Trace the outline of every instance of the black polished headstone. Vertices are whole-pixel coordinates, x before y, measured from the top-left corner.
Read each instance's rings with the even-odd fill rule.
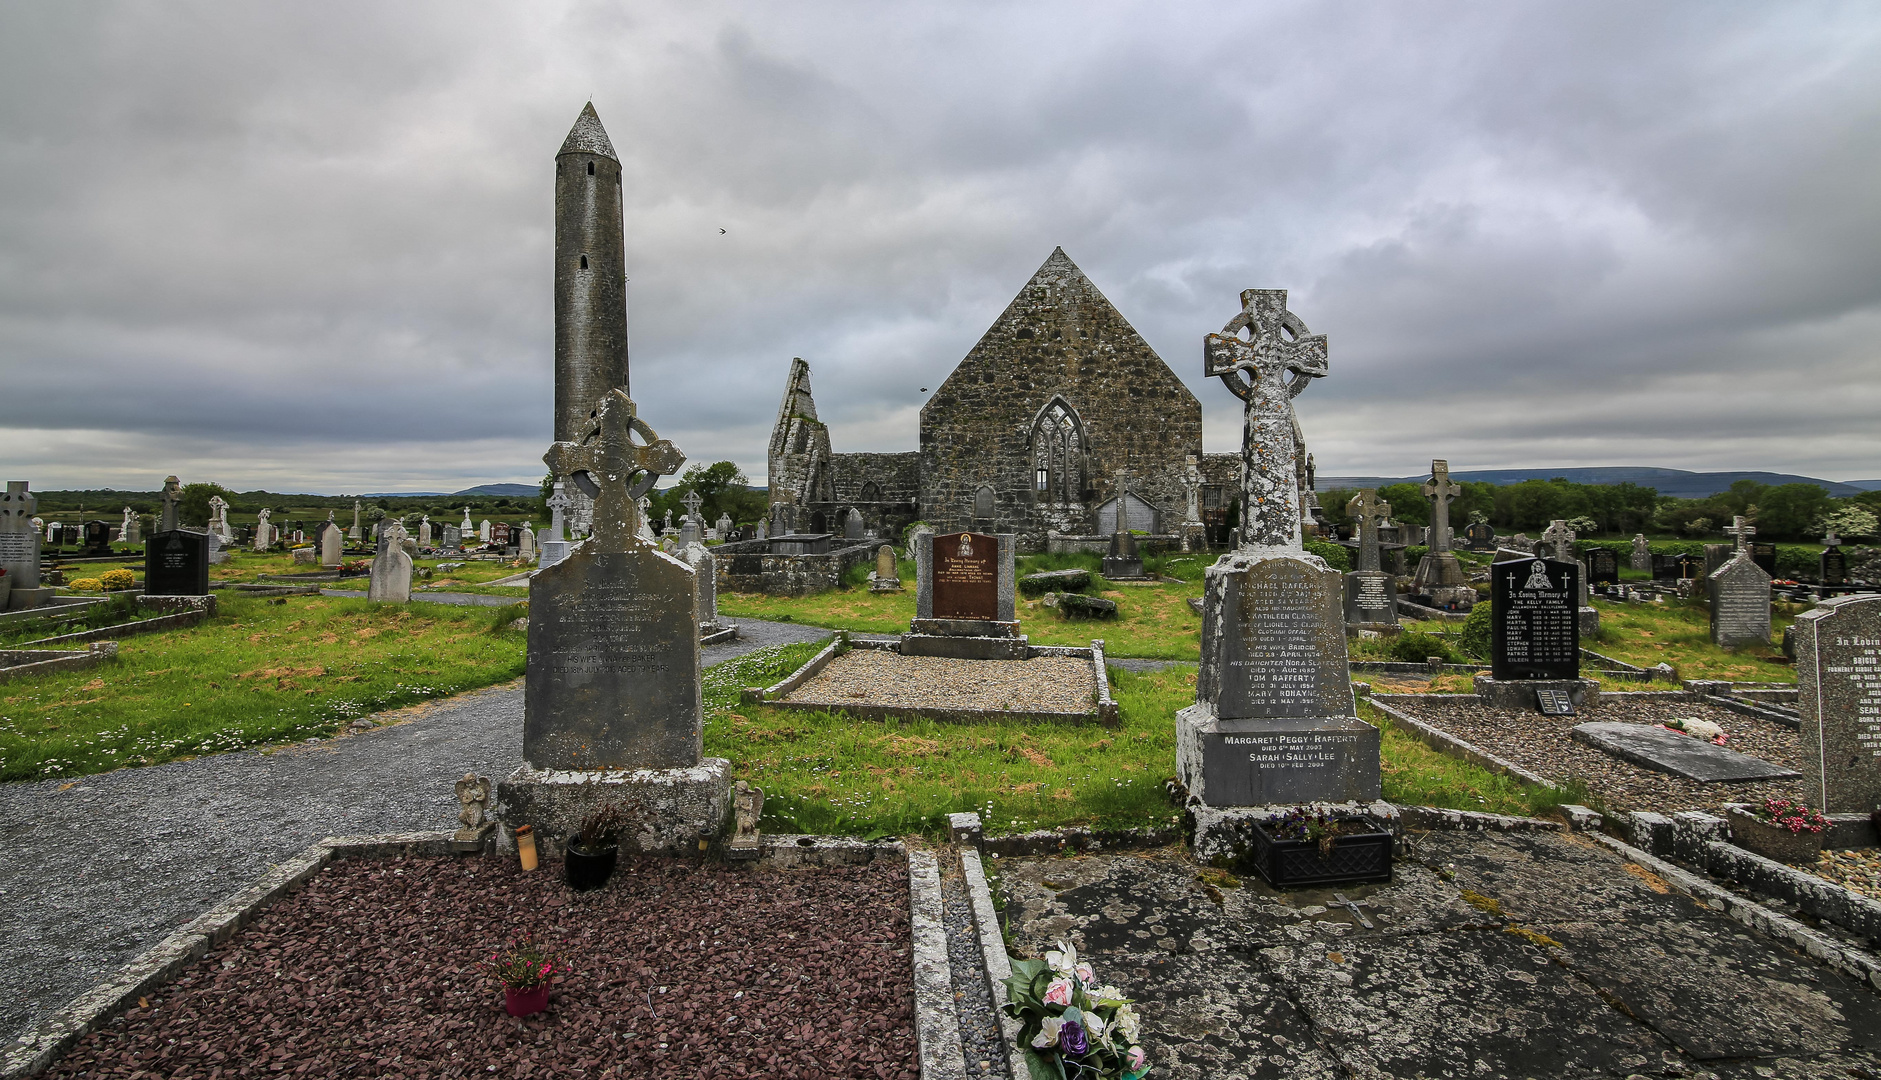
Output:
[[[144,593],[149,596],[172,595],[200,596],[208,594],[209,538],[208,533],[186,530],[155,533],[146,538]]]
[[[1680,556],[1655,554],[1650,554],[1651,572],[1653,581],[1677,581],[1681,576]]]
[[[1777,553],[1775,543],[1755,542],[1749,545],[1752,561],[1772,577],[1776,577]]]
[[[84,523],[84,555],[110,555],[113,529],[110,523],[95,519]]]
[[[1846,557],[1839,548],[1829,548],[1822,552],[1819,561],[1819,578],[1821,583],[1827,585],[1838,585],[1845,584],[1847,580],[1847,564]]]
[[[1553,560],[1528,559],[1497,562],[1491,566],[1492,640],[1492,675],[1496,680],[1571,679],[1579,677],[1578,564]]]
[[[1366,624],[1397,623],[1395,578],[1381,571],[1353,571],[1344,575],[1344,613],[1347,625]]]
[[[1586,563],[1588,567],[1589,585],[1615,584],[1619,581],[1618,555],[1611,548],[1591,547],[1586,552]]]
[[[1682,554],[1674,557],[1677,565],[1677,577],[1681,579],[1693,579],[1702,577],[1705,572],[1706,558],[1691,554]]]
[[[1493,550],[1496,533],[1495,529],[1486,523],[1478,523],[1468,525],[1464,531],[1467,544],[1471,550]]]

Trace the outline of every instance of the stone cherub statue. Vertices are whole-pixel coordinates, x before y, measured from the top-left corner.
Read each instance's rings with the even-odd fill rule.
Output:
[[[761,851],[760,834],[758,824],[761,817],[764,794],[762,789],[751,786],[748,782],[742,780],[735,782],[733,802],[737,830],[728,847],[728,857],[735,859],[746,859],[757,858]]]
[[[489,779],[467,772],[455,785],[455,792],[460,805],[458,819],[460,826],[452,840],[468,842],[481,841],[496,825],[490,814],[490,804],[492,797],[492,788]]]

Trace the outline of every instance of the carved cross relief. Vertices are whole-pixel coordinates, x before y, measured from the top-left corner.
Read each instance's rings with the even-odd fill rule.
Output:
[[[1388,519],[1391,511],[1388,501],[1378,498],[1376,489],[1363,489],[1347,503],[1347,514],[1358,521],[1360,533],[1359,571],[1380,571],[1381,563],[1378,531],[1381,524]]]

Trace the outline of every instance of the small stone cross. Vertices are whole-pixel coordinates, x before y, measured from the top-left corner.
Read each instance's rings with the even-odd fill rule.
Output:
[[[1838,536],[1833,528],[1831,529],[1827,530],[1827,535],[1821,538],[1820,542],[1824,547],[1833,549],[1840,546],[1844,541]]]
[[[1194,525],[1200,524],[1200,495],[1203,479],[1196,455],[1188,455],[1183,476],[1187,498],[1187,517],[1184,524]]]
[[[695,490],[690,490],[680,501],[687,509],[689,518],[698,520],[698,511],[704,500],[698,494]]]
[[[635,403],[617,388],[604,395],[593,410],[593,423],[579,442],[556,442],[543,457],[554,476],[569,476],[595,500],[592,534],[596,552],[628,551],[639,541],[639,498],[660,476],[673,474],[686,458],[670,441],[659,438],[652,428],[637,416]],[[636,433],[645,441],[640,445],[632,440]]]
[[[1126,487],[1128,472],[1124,469],[1117,469],[1115,476],[1115,522],[1113,533],[1127,531],[1127,521],[1125,503]]]
[[[1376,489],[1366,488],[1348,502],[1346,509],[1347,514],[1359,522],[1360,545],[1358,569],[1362,571],[1381,571],[1381,562],[1378,531],[1381,523],[1388,519],[1391,511],[1388,501],[1378,498]]]
[[[1287,290],[1245,290],[1241,295],[1243,310],[1226,324],[1221,333],[1206,336],[1204,347],[1204,376],[1217,378],[1244,403],[1242,545],[1301,548],[1298,443],[1292,401],[1312,380],[1328,374],[1326,336],[1310,334],[1303,320],[1286,309]]]
[[[1435,554],[1450,551],[1449,528],[1449,503],[1463,493],[1463,487],[1449,478],[1447,459],[1432,459],[1432,478],[1423,485],[1423,494],[1432,500],[1432,534],[1428,549]]]
[[[1757,530],[1751,525],[1746,517],[1740,515],[1733,518],[1733,525],[1720,530],[1726,534],[1734,536],[1735,540],[1734,553],[1741,553],[1746,550],[1746,546],[1750,538],[1755,535]]]

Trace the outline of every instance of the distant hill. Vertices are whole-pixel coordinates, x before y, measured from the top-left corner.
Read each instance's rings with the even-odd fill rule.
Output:
[[[1881,487],[1881,481],[1834,482],[1799,475],[1757,471],[1701,472],[1651,467],[1583,467],[1579,468],[1539,468],[1451,472],[1451,479],[1502,485],[1534,479],[1561,479],[1582,484],[1610,484],[1631,483],[1655,489],[1660,495],[1687,499],[1704,498],[1727,490],[1736,480],[1747,479],[1770,485],[1808,483],[1822,487],[1830,496],[1845,497]],[[1410,477],[1316,477],[1316,490],[1381,486],[1397,483],[1423,483],[1429,476],[1425,473]]]
[[[412,498],[445,497],[448,493],[428,491],[421,491],[417,492],[387,492],[365,493],[359,498]]]
[[[534,485],[507,483],[498,483],[477,486],[451,493],[452,496],[481,496],[532,497],[538,495],[540,489]]]

